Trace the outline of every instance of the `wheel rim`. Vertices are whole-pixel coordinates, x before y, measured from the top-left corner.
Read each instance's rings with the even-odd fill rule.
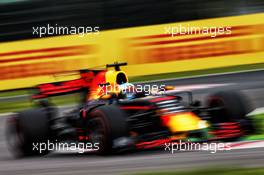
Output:
[[[94,116],[93,118],[89,120],[88,126],[89,132],[89,139],[92,144],[98,143],[100,149],[98,151],[100,152],[105,149],[104,148],[107,141],[106,134],[106,128],[104,124],[104,122],[100,117]]]
[[[17,117],[13,117],[13,118],[8,119],[7,124],[7,131],[6,135],[7,139],[8,148],[14,155],[19,156],[21,155],[21,150],[23,146],[24,138],[19,125],[19,121]]]

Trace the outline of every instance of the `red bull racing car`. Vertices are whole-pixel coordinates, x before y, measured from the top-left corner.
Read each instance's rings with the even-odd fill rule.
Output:
[[[44,84],[37,86],[38,92],[31,97],[36,100],[39,106],[36,108],[26,110],[18,113],[8,118],[7,125],[7,140],[12,153],[16,156],[24,156],[43,155],[48,154],[51,150],[46,146],[42,148],[41,153],[38,149],[34,149],[39,143],[56,142],[71,142],[84,144],[89,143],[92,147],[96,147],[96,153],[101,154],[109,154],[132,149],[144,149],[148,148],[159,147],[168,142],[173,142],[179,140],[189,140],[206,142],[215,141],[232,140],[237,139],[248,133],[253,131],[254,128],[251,120],[247,115],[251,110],[248,100],[241,94],[237,92],[219,92],[208,96],[206,104],[203,105],[198,101],[193,100],[192,92],[176,91],[174,87],[164,86],[154,92],[139,91],[135,89],[134,85],[128,83],[128,78],[125,72],[120,70],[120,66],[126,65],[126,63],[114,63],[106,66],[106,69],[96,70],[81,70],[79,79],[68,81]],[[67,112],[58,112],[57,107],[53,106],[47,99],[52,96],[56,96],[79,91],[82,95],[83,99],[79,106],[74,109]]]

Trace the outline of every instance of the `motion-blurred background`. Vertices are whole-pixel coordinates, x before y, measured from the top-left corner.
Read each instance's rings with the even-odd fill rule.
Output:
[[[213,1],[207,0],[171,0],[167,1],[153,0],[58,0],[0,0],[0,7],[0,91],[5,91],[27,89],[43,83],[59,81],[76,78],[76,74],[66,72],[100,66],[117,61],[127,61],[129,66],[125,68],[132,81],[180,77],[263,68],[264,44],[264,25],[263,18],[264,2],[260,0],[238,0],[234,1],[220,0]],[[232,30],[230,35],[220,35],[212,38],[210,34],[185,34],[172,37],[166,30],[171,27],[179,27],[180,25],[187,27],[228,27]],[[99,27],[96,35],[88,34],[82,37],[77,35],[56,35],[56,32],[40,36],[33,32],[35,28],[46,27],[49,25],[55,27]],[[15,96],[23,97],[26,92],[22,90],[2,94],[2,96]],[[1,111],[9,111],[5,107],[19,109],[19,104],[9,106],[3,98],[5,105],[1,104]],[[24,108],[25,102],[21,107]]]
[[[207,0],[171,0],[167,1],[153,0],[66,0],[22,0],[12,1],[5,0],[0,2],[1,25],[0,32],[0,68],[1,79],[0,90],[30,87],[35,84],[51,81],[46,75],[67,71],[93,67],[115,61],[127,61],[129,65],[127,71],[130,76],[138,76],[176,72],[186,72],[216,68],[233,67],[251,65],[246,67],[251,68],[263,63],[264,39],[264,30],[263,18],[264,2],[260,0],[238,0],[234,1],[220,0],[213,1]],[[87,35],[81,38],[77,35],[57,36],[45,35],[40,38],[38,35],[33,34],[33,28],[47,26],[48,24],[52,26],[65,27],[92,27],[99,26],[99,35]],[[172,37],[166,32],[165,28],[178,26],[180,25],[193,27],[231,27],[232,33],[228,35],[223,35],[213,38],[208,35],[183,35]]]
[[[31,106],[30,95],[32,87],[42,83],[62,81],[78,77],[77,70],[100,66],[117,61],[127,61],[129,66],[124,67],[132,81],[140,81],[198,76],[211,74],[264,69],[264,4],[263,0],[142,0],[0,0],[0,113],[19,111]],[[246,73],[234,76],[205,78],[197,81],[182,80],[174,83],[181,86],[182,82],[187,85],[203,83],[236,84],[233,88],[241,88],[249,94],[258,108],[264,106],[263,89],[263,78],[264,72],[255,73]],[[73,27],[98,27],[100,32],[96,35],[88,34],[82,37],[78,35],[43,35],[41,38],[33,33],[33,28],[47,26],[48,24],[52,26]],[[232,34],[222,35],[212,38],[210,34],[188,34],[173,36],[166,32],[166,28],[180,26],[178,25],[194,27],[231,27]],[[55,103],[59,105],[73,104],[79,96],[74,94],[67,98],[62,97],[54,99]],[[145,165],[151,167],[157,162],[150,163]],[[245,154],[245,158],[255,158]],[[199,157],[195,157],[194,161],[199,161]],[[187,159],[183,154],[182,160]],[[204,160],[210,162],[211,158]],[[231,160],[236,163],[237,159]],[[166,158],[161,156],[160,160]]]

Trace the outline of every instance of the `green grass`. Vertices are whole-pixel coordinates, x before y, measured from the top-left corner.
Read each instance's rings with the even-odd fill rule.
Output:
[[[211,168],[209,169],[198,170],[188,171],[176,171],[158,172],[153,172],[143,173],[133,174],[136,175],[263,175],[264,173],[264,168],[226,168],[218,169],[220,168],[213,169],[215,168]]]
[[[2,92],[0,93],[0,97],[6,97],[15,96],[24,95],[29,93],[29,90],[14,90],[12,91]]]
[[[244,139],[246,140],[264,140],[264,134],[256,134],[258,135],[254,135],[248,136]]]
[[[255,135],[251,135],[246,137],[245,140],[264,140],[264,114],[259,114],[254,116],[254,121],[257,128],[257,133]]]
[[[257,114],[259,115],[255,115],[254,117],[256,124],[258,127],[258,128],[262,128],[263,129],[259,131],[262,133],[264,133],[264,114]]]
[[[161,74],[142,76],[137,76],[129,78],[131,82],[149,81],[156,80],[164,79],[177,78],[191,77],[196,76],[213,74],[231,72],[236,72],[248,70],[264,69],[264,63],[258,63],[260,64],[243,65],[239,66],[235,66],[219,68],[210,69],[202,70],[191,71],[183,72],[178,72]]]
[[[17,103],[11,102],[1,102],[0,105],[0,113],[15,112],[19,111],[29,108],[33,107],[31,106],[33,105],[29,102],[26,101],[22,102],[15,102]]]

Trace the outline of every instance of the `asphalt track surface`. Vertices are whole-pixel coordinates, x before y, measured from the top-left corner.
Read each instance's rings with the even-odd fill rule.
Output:
[[[39,174],[43,175],[58,174],[64,175],[81,174],[129,174],[139,172],[153,172],[167,170],[177,170],[181,171],[209,167],[264,167],[264,148],[253,148],[224,151],[219,151],[214,154],[207,151],[197,151],[179,152],[172,154],[164,149],[152,151],[144,151],[124,154],[115,156],[103,157],[92,154],[60,153],[53,153],[44,157],[40,157],[21,159],[13,159],[9,152],[6,145],[4,136],[5,116],[0,117],[0,175],[14,175],[18,174],[27,175],[34,175]],[[187,86],[189,87],[212,84],[216,84],[221,85],[211,88],[193,90],[195,99],[202,99],[210,93],[221,90],[238,90],[248,95],[255,107],[260,107],[264,106],[264,71],[256,71],[258,72],[242,73],[236,74],[187,79],[183,80],[177,80],[161,81],[158,83],[182,86]]]

